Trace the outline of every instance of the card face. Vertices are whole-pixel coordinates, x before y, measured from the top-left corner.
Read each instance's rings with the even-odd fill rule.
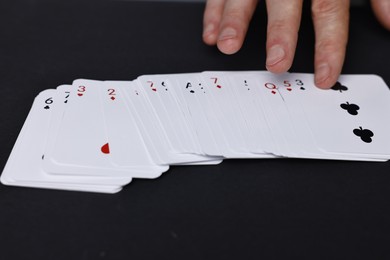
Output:
[[[186,107],[183,111],[187,112],[186,117],[191,117],[192,126],[195,130],[197,136],[202,150],[206,154],[212,156],[221,156],[222,154],[218,146],[215,138],[218,138],[219,136],[215,137],[210,127],[209,122],[206,115],[207,110],[201,105],[208,104],[206,103],[201,104],[200,101],[203,97],[201,96],[204,94],[205,90],[201,80],[198,75],[194,74],[177,74],[172,77],[172,81],[174,81],[177,86],[175,89],[179,100],[178,100],[181,107]]]
[[[273,76],[264,85],[267,89],[268,94],[273,96],[280,101],[279,106],[283,108],[275,112],[277,116],[285,123],[278,129],[284,129],[284,133],[279,133],[279,135],[283,135],[284,141],[289,144],[293,152],[288,154],[289,157],[307,158],[314,158],[312,154],[318,154],[318,149],[314,142],[312,134],[309,130],[307,125],[307,121],[302,113],[299,100],[293,100],[292,97],[303,95],[309,87],[310,83],[313,82],[313,79],[302,78],[301,75],[294,73],[287,73],[277,76],[277,79]]]
[[[1,177],[2,183],[15,186],[21,186],[36,187],[98,192],[116,192],[120,190],[120,185],[128,184],[132,178],[91,178],[63,176],[52,176],[43,171],[42,166],[42,162],[44,155],[45,141],[48,131],[51,114],[58,102],[57,96],[58,91],[50,89],[42,92],[36,98],[24,125],[19,135],[6,166]]]
[[[79,175],[120,177],[147,176],[151,175],[156,176],[161,174],[160,168],[156,169],[157,173],[150,174],[150,168],[140,167],[117,167],[113,165],[110,156],[110,150],[103,113],[101,108],[99,92],[98,88],[102,83],[98,81],[78,80],[73,85],[72,90],[62,117],[57,117],[53,118],[51,127],[56,135],[50,136],[44,163],[44,169],[52,174],[67,175]]]
[[[108,141],[110,145],[110,159],[115,166],[120,167],[131,167],[141,169],[145,171],[145,173],[133,177],[155,178],[161,175],[162,172],[167,170],[168,166],[161,166],[154,163],[151,158],[148,150],[144,142],[139,129],[134,119],[128,110],[125,104],[126,100],[121,88],[113,82],[104,82],[93,91],[97,90],[100,94],[100,100],[104,117],[104,124],[107,131]]]
[[[386,134],[390,129],[390,125],[386,115],[390,110],[390,91],[382,79],[376,76],[368,75],[356,75],[352,76],[344,75],[339,78],[339,83],[331,90],[323,91],[313,88],[309,93],[312,98],[305,98],[301,103],[310,128],[320,149],[328,153],[343,154],[351,154],[380,157],[390,154],[390,141]]]
[[[48,149],[48,162],[59,165],[80,165],[82,166],[93,165],[104,168],[110,164],[106,147],[108,142],[105,132],[104,120],[100,111],[98,92],[92,91],[93,86],[82,81],[75,81],[72,90],[70,94],[70,98],[63,116],[62,120],[59,124],[56,140],[50,143]],[[51,167],[48,163],[46,166]]]
[[[298,134],[294,129],[289,108],[286,104],[284,97],[280,94],[282,89],[286,89],[289,93],[289,83],[283,79],[289,74],[282,75],[273,75],[265,81],[261,82],[262,87],[262,94],[268,98],[262,99],[265,103],[267,118],[273,126],[271,128],[278,137],[273,139],[276,140],[277,147],[283,156],[292,157],[299,157],[301,146],[301,141],[297,138]],[[284,122],[281,126],[279,122]]]
[[[259,96],[256,95],[256,88],[258,88],[257,77],[261,78],[262,77],[261,73],[243,73],[230,73],[225,75],[231,84],[233,94],[237,99],[239,108],[242,116],[245,121],[247,127],[246,131],[243,135],[250,140],[247,141],[249,150],[253,153],[267,155],[273,157],[275,157],[269,154],[275,151],[275,145],[273,142],[272,136],[265,116],[265,112],[260,105],[261,100]]]
[[[291,110],[296,113],[295,117],[301,120],[304,123],[297,127],[301,129],[301,133],[308,137],[307,144],[313,141],[312,146],[318,149],[313,149],[307,154],[323,154],[320,156],[338,159],[361,159],[362,157],[379,159],[387,157],[389,150],[387,145],[389,141],[385,133],[389,129],[388,120],[386,120],[386,114],[390,109],[389,103],[390,93],[387,86],[382,79],[376,76],[368,75],[342,75],[336,85],[331,90],[322,90],[315,87],[311,82],[313,82],[313,76],[309,74],[293,74],[292,77],[300,79],[302,83],[305,82],[305,86],[294,86],[291,91],[280,91]],[[378,129],[378,142],[373,142],[375,134],[373,129]],[[306,147],[307,151],[311,149]],[[365,108],[363,111],[361,107]]]
[[[122,90],[126,98],[126,103],[128,111],[132,119],[134,119],[142,135],[142,138],[148,148],[149,154],[154,162],[159,165],[167,165],[170,159],[168,154],[172,151],[170,144],[163,131],[160,124],[148,105],[146,100],[146,96],[138,85],[133,82],[107,82],[107,84],[114,84]]]
[[[200,154],[201,152],[200,146],[195,135],[194,130],[189,128],[188,118],[186,118],[179,105],[177,96],[175,92],[175,87],[169,79],[169,78],[163,75],[146,75],[144,76],[140,76],[135,82],[143,89],[143,93],[145,93],[153,111],[158,117],[167,137],[175,150],[182,153],[195,153]]]
[[[219,112],[219,104],[215,107],[211,96],[212,86],[205,81],[203,77],[197,75],[197,76],[192,78],[192,79],[196,87],[188,93],[195,94],[193,98],[197,100],[199,107],[203,112],[204,120],[210,130],[210,134],[212,138],[215,142],[221,155],[226,158],[230,158],[233,157],[229,148],[225,133],[226,129],[223,129],[222,123],[224,120]],[[190,92],[195,90],[195,93]]]
[[[210,126],[218,145],[221,149],[222,155],[227,158],[244,158],[251,155],[248,148],[247,141],[242,133],[241,129],[248,129],[239,110],[237,101],[234,97],[229,83],[223,72],[222,73],[214,72],[203,72],[201,75],[202,79],[202,83],[205,87],[205,91],[199,100],[206,111],[205,112]]]
[[[75,80],[72,85],[62,85],[57,88],[43,91],[36,97],[0,178],[3,184],[15,186],[90,192],[115,193],[119,191],[134,178],[156,178],[169,169],[169,165],[211,165],[221,163],[223,158],[277,158],[281,157],[369,161],[386,161],[390,159],[390,119],[390,91],[383,79],[374,75],[341,75],[336,85],[327,91],[314,86],[314,75],[302,73],[286,73],[278,75],[263,71],[243,71],[239,72],[207,71],[200,73],[153,75],[143,75],[132,81],[115,81]]]
[[[210,162],[210,164],[215,164],[214,159],[221,163],[221,160],[202,155],[186,153],[180,153],[175,149],[174,149],[163,128],[158,117],[153,111],[151,106],[143,89],[141,89],[139,85],[132,82],[115,82],[115,84],[121,88],[127,99],[126,103],[128,107],[128,111],[133,117],[139,129],[143,139],[150,153],[152,159],[155,163],[160,165],[177,164],[186,164],[196,162]]]
[[[265,116],[264,102],[262,100],[260,81],[270,74],[268,73],[253,71],[250,72],[207,72],[203,73],[205,80],[211,80],[211,95],[215,102],[219,107],[219,118],[224,118],[221,124],[229,144],[237,152],[241,153],[244,158],[275,158],[277,149],[273,139],[278,137],[273,135],[268,121]]]

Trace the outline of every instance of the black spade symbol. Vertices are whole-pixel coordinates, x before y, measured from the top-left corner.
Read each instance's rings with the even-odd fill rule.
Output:
[[[361,127],[358,128],[353,130],[353,132],[355,135],[360,137],[363,142],[370,143],[372,142],[372,138],[374,135],[374,134],[371,130],[367,129],[364,129]]]
[[[166,89],[164,90],[168,91],[167,86],[166,88],[165,82],[162,82],[161,85]]]
[[[332,90],[339,91],[342,93],[343,91],[347,91],[348,89],[349,88],[343,85],[339,82],[335,82],[337,83],[332,87],[331,88]]]
[[[49,109],[51,107],[47,105],[43,108],[45,109]]]
[[[342,104],[339,106],[345,110],[347,110],[348,113],[352,115],[357,115],[360,108],[359,106],[355,104],[351,104],[348,102]]]
[[[304,87],[300,87],[300,90],[305,90],[305,88]]]

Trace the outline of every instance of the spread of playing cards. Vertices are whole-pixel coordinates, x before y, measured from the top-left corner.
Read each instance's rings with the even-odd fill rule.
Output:
[[[170,165],[209,165],[221,163],[226,158],[298,158],[373,161],[387,161],[390,157],[390,89],[380,77],[373,75],[342,75],[336,85],[328,90],[321,90],[314,86],[313,74],[290,73],[275,75],[265,71],[231,72],[216,72],[208,71],[200,73],[157,75],[143,75],[132,81],[101,81],[81,79],[75,80],[72,85],[63,85],[43,91],[36,97],[2,174],[1,182],[7,185],[92,192],[115,193],[134,178],[155,179],[168,170]]]

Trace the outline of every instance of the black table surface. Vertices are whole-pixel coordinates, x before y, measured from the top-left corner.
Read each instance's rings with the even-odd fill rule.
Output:
[[[353,162],[294,159],[264,160],[228,160],[217,166],[193,166],[173,167],[157,180],[135,180],[118,194],[110,195],[0,186],[0,259],[261,259],[389,259],[390,224],[390,163]],[[83,1],[7,0],[0,3],[0,84],[1,91],[0,114],[0,165],[4,166],[35,96],[41,91],[79,78],[131,80],[142,74],[197,72],[208,70],[264,70],[266,19],[263,2],[258,8],[242,50],[234,56],[226,56],[218,52],[216,48],[204,45],[201,40],[203,4],[114,1]],[[390,84],[390,34],[379,26],[369,6],[351,9],[350,40],[343,74],[379,74]],[[306,5],[295,59],[291,72],[313,72],[314,35],[309,10]]]

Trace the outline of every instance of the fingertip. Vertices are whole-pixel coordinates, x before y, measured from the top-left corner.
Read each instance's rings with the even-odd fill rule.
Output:
[[[240,46],[237,42],[237,40],[233,39],[226,39],[228,40],[219,41],[217,42],[217,46],[220,51],[225,54],[229,55],[234,54],[238,52],[240,48]]]
[[[239,0],[219,0],[224,2],[224,6],[221,18],[219,24],[218,30],[217,46],[220,51],[225,54],[233,54],[239,51],[242,47],[249,23],[251,19],[257,3],[257,0],[247,0],[243,1]]]
[[[223,53],[226,54],[233,54],[237,52],[241,48],[242,44],[242,40],[239,39],[238,36],[237,30],[233,28],[228,27],[223,29],[222,28],[221,32],[218,37],[217,42],[218,49]]]
[[[291,67],[287,62],[281,61],[281,62],[274,65],[270,66],[266,64],[266,69],[270,72],[277,74],[279,74],[287,72],[290,68]]]
[[[209,45],[215,45],[217,41],[218,31],[217,33],[216,26],[213,24],[211,23],[206,25],[205,24],[202,37],[204,42]]]
[[[284,59],[286,55],[286,53],[284,49],[281,45],[273,45],[267,52],[267,56],[266,65],[268,66],[272,66],[278,63]]]
[[[324,89],[328,89],[332,87],[336,82],[338,78],[339,75],[337,75],[333,74],[331,68],[328,63],[323,63],[319,65],[318,65],[315,70],[315,85],[319,88]]]
[[[271,47],[267,50],[267,54],[266,65],[267,70],[273,73],[283,73],[289,70],[292,64],[292,61],[288,59],[288,56],[285,48],[281,45],[278,44]]]
[[[335,80],[327,79],[327,80],[319,82],[315,81],[315,84],[318,88],[323,89],[330,89],[335,84],[337,80]]]

